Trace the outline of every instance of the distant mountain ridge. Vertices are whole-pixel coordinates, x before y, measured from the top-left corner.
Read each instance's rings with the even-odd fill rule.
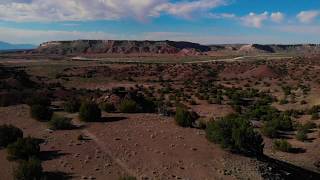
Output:
[[[142,54],[146,53],[155,54],[175,54],[182,53],[189,54],[187,53],[195,54],[210,51],[210,47],[202,45],[196,43],[186,42],[164,41],[137,41],[115,40],[77,40],[73,41],[52,41],[41,44],[34,52],[36,53],[51,54],[65,55],[76,54]]]
[[[210,47],[212,51],[226,51],[233,52],[241,54],[246,54],[267,53],[301,53],[305,54],[307,53],[316,54],[320,54],[320,44],[290,44],[286,45],[280,44],[268,44],[264,45],[260,44],[230,44],[226,45],[212,45],[208,46]]]
[[[33,49],[37,47],[35,45],[27,44],[13,44],[1,41],[0,42],[0,51],[9,50],[14,50],[29,49]]]
[[[209,55],[207,54],[218,52],[234,54],[248,54],[271,53],[291,53],[314,54],[320,54],[320,45],[316,44],[279,45],[275,44],[266,45],[258,44],[237,44],[215,45],[203,45],[191,42],[177,41],[143,41],[121,40],[75,40],[73,41],[52,41],[43,43],[36,49],[32,51],[32,53],[53,55],[70,55],[93,54],[165,54],[190,55]]]

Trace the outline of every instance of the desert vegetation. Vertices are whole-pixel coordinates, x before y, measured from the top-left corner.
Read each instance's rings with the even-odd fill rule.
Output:
[[[0,126],[0,144],[9,160],[15,162],[16,166],[12,171],[12,176],[18,179],[40,179],[46,177],[51,167],[61,167],[63,171],[84,179],[110,177],[110,179],[139,179],[143,174],[153,179],[164,178],[213,177],[247,177],[249,171],[243,169],[236,161],[243,162],[254,169],[249,173],[266,174],[270,175],[279,167],[283,177],[300,174],[290,169],[281,169],[276,163],[287,163],[316,173],[320,171],[318,151],[315,147],[319,140],[319,93],[320,85],[317,73],[320,69],[318,57],[296,58],[280,60],[253,59],[227,62],[219,61],[196,63],[117,63],[105,61],[84,61],[50,60],[50,66],[40,61],[32,65],[25,64],[23,68],[9,63],[1,67],[0,110],[5,119]],[[150,157],[157,159],[157,165]],[[42,137],[43,141],[32,137]],[[45,152],[54,154],[49,157]]]

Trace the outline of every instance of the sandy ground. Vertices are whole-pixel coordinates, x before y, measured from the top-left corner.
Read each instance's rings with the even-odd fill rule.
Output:
[[[65,131],[56,131],[52,132],[48,131],[45,123],[41,123],[34,120],[29,117],[29,106],[21,105],[4,108],[0,108],[1,119],[0,124],[8,123],[13,124],[24,130],[25,134],[44,139],[45,143],[41,145],[44,171],[52,172],[56,171],[72,177],[72,179],[97,179],[102,180],[111,179],[116,179],[125,174],[133,175],[141,179],[204,179],[259,179],[260,177],[256,168],[249,158],[237,156],[224,151],[218,146],[206,141],[203,130],[181,128],[175,125],[172,118],[161,117],[154,114],[105,114],[105,122],[82,124],[84,127],[77,129]],[[6,160],[6,151],[0,150],[0,165],[7,168],[0,168],[0,179],[12,179],[11,174],[13,163]],[[81,124],[77,119],[77,114],[69,114],[61,113],[73,118],[75,124]],[[89,139],[78,142],[77,137],[80,133]],[[243,167],[239,164],[247,164]]]
[[[27,106],[23,105],[21,106],[17,106],[5,108],[0,108],[1,119],[0,123],[12,124],[20,128],[24,131],[25,136],[31,135],[29,136],[40,138],[45,141],[41,146],[41,157],[43,157],[43,167],[45,171],[52,172],[61,172],[66,173],[67,176],[71,176],[75,179],[85,179],[83,177],[99,179],[115,179],[127,173],[123,169],[111,160],[110,156],[99,149],[95,142],[91,140],[81,141],[77,140],[78,135],[81,134],[82,129],[77,129],[69,131],[59,131],[51,132],[47,130],[46,124],[38,122],[30,118],[29,117],[29,111]],[[9,167],[6,158],[6,153],[4,149],[0,153],[0,158],[1,166],[7,168],[0,168],[0,179],[4,179],[8,180],[12,179],[11,175],[12,169],[12,162]]]

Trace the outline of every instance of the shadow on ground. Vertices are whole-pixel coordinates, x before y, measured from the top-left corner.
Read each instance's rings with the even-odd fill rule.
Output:
[[[93,121],[90,122],[115,122],[127,119],[126,117],[103,117],[99,120]]]
[[[41,151],[40,154],[40,158],[42,161],[46,161],[51,160],[58,158],[62,156],[69,155],[66,153],[60,153],[60,151]]]
[[[57,171],[53,172],[45,172],[44,175],[44,179],[47,180],[68,180],[73,178],[73,176],[71,174],[63,172]]]
[[[267,164],[268,167],[261,167],[259,168],[262,174],[263,178],[272,180],[275,179],[286,179],[290,180],[299,179],[307,180],[320,179],[320,174],[316,172],[305,169],[286,162],[275,159],[267,156],[264,156],[258,159],[258,160]]]

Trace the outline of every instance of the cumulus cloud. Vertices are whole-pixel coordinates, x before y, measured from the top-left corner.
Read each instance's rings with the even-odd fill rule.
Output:
[[[166,13],[182,17],[188,18],[196,11],[205,11],[214,8],[218,6],[225,5],[227,1],[223,0],[198,0],[196,1],[184,1],[176,3],[164,3],[160,5],[155,8],[155,11],[160,12],[166,12]]]
[[[317,17],[320,15],[320,11],[312,10],[308,11],[301,11],[297,16],[298,20],[303,23],[309,23],[313,22],[316,18]]]
[[[176,16],[190,18],[195,12],[208,11],[214,8],[225,4],[227,0],[187,0],[183,1],[161,0],[85,0],[1,0],[0,5],[0,20],[19,21],[71,21],[94,20],[114,20],[124,18],[137,18],[135,19],[143,20],[149,17],[156,17],[161,15],[162,12]]]
[[[280,23],[284,20],[284,14],[280,12],[273,12],[275,13],[271,13],[270,17],[273,22]]]
[[[244,24],[245,25],[251,27],[260,28],[262,25],[264,21],[268,20],[269,16],[268,17],[269,13],[267,12],[265,12],[260,14],[256,14],[252,12],[248,14],[248,15],[241,18]]]
[[[234,19],[238,17],[234,14],[226,13],[215,14],[217,13],[209,13],[208,16],[209,18],[216,19]]]

